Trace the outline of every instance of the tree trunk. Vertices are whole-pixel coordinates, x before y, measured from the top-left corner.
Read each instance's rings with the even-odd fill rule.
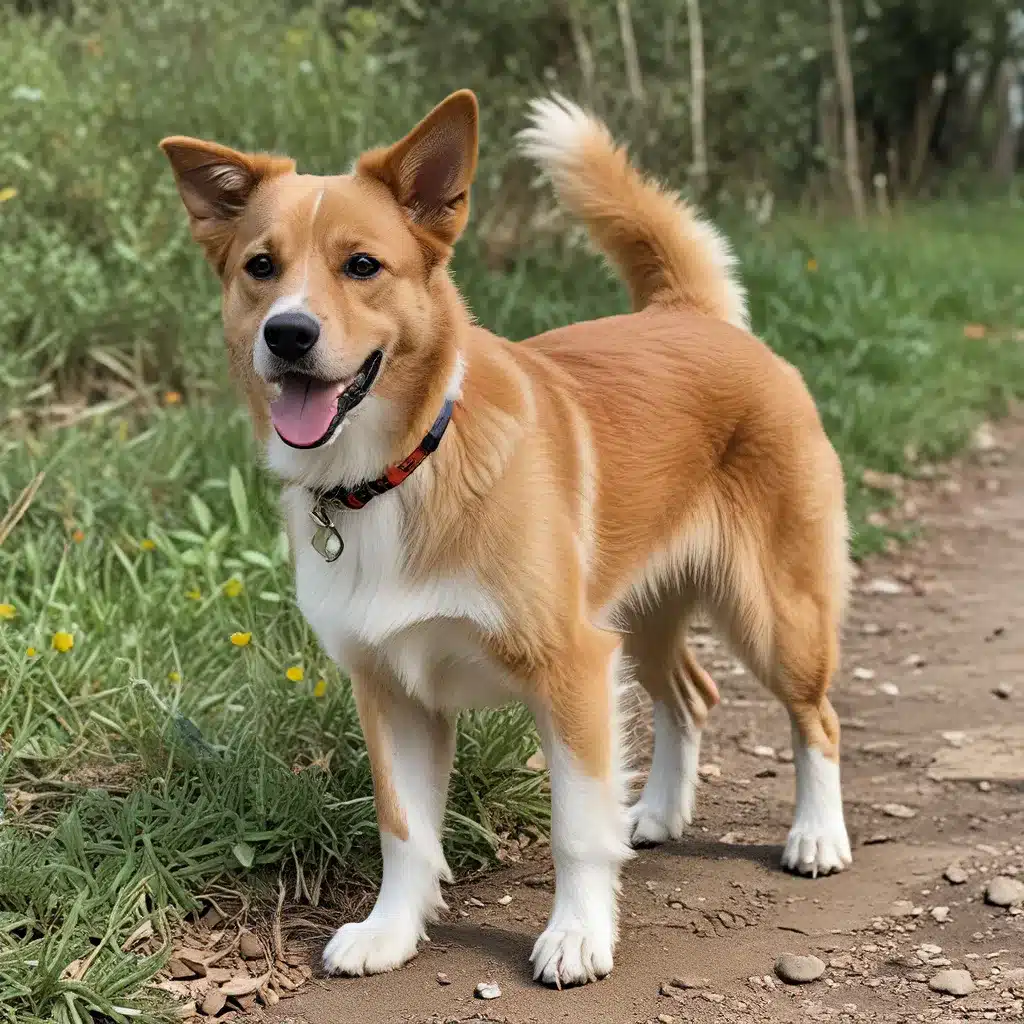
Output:
[[[690,48],[690,68],[691,90],[690,104],[693,159],[691,178],[695,192],[700,196],[706,191],[708,182],[708,162],[705,129],[705,58],[702,25],[699,0],[687,0],[687,8]]]
[[[587,36],[578,0],[568,0],[568,15],[571,34],[579,66],[584,96],[584,101],[588,106],[592,106],[594,102],[595,76],[595,64],[593,54]]]
[[[617,0],[616,4],[618,16],[621,41],[626,65],[627,82],[630,94],[638,104],[644,100],[644,92],[630,8],[629,0]]]
[[[865,201],[858,156],[857,127],[853,81],[843,17],[842,0],[829,0],[833,53],[843,119],[844,160],[846,181],[855,218],[861,223],[865,217]]]

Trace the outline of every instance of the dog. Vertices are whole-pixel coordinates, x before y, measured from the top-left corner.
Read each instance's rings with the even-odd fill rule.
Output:
[[[566,326],[513,345],[475,323],[448,272],[449,258],[467,222],[478,151],[478,102],[471,91],[450,95],[400,141],[362,154],[349,174],[329,178],[297,174],[292,160],[178,136],[163,140],[194,235],[221,280],[226,346],[270,467],[283,483],[282,504],[294,552],[298,604],[323,646],[351,680],[371,767],[383,862],[380,892],[369,917],[338,929],[322,953],[326,971],[356,976],[393,970],[411,959],[443,904],[440,882],[451,878],[441,844],[458,709],[524,701],[534,714],[550,774],[555,894],[550,918],[531,955],[535,979],[561,987],[594,981],[612,971],[620,869],[634,846],[678,839],[693,816],[701,732],[718,690],[685,645],[687,624],[698,608],[712,615],[755,675],[783,702],[791,718],[796,780],[795,818],[782,857],[784,867],[811,877],[841,870],[852,862],[840,790],[839,723],[826,693],[838,659],[838,633],[850,576],[843,473],[801,375],[752,335],[729,243],[682,199],[640,175],[600,121],[560,96],[536,100],[519,142],[626,283],[634,312]],[[654,758],[640,797],[629,807],[618,696],[630,672],[653,698]]]

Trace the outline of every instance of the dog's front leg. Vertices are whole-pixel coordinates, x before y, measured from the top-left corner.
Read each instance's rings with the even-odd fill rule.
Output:
[[[555,666],[543,685],[535,712],[550,772],[552,797],[552,824],[551,843],[556,879],[554,904],[548,925],[535,944],[531,958],[536,979],[558,986],[582,984],[607,975],[612,969],[617,930],[617,900],[620,865],[630,856],[625,809],[625,775],[621,762],[617,697],[620,651],[617,640],[588,626],[583,643]]]
[[[343,926],[334,935],[323,952],[324,968],[330,973],[357,975],[385,972],[401,966],[416,954],[418,942],[425,937],[425,926],[444,906],[438,881],[452,879],[441,845],[441,830],[454,751],[455,725],[449,716],[429,710],[404,692],[395,680],[366,673],[351,680],[370,761],[383,860],[382,886],[372,912],[364,921]]]

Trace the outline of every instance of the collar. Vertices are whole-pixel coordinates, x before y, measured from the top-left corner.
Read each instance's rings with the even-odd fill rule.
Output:
[[[395,488],[407,479],[426,458],[437,449],[451,419],[455,401],[448,397],[430,429],[413,452],[400,462],[389,466],[380,477],[360,484],[353,488],[339,486],[323,491],[313,491],[313,501],[310,515],[317,527],[311,542],[313,547],[328,563],[337,560],[344,548],[344,543],[330,516],[331,509],[360,510],[374,498]]]

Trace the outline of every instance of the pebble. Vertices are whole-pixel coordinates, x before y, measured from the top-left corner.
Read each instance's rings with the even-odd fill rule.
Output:
[[[861,667],[855,667],[853,670],[853,676],[856,680],[863,681],[872,681],[876,676],[876,672],[872,669]]]
[[[812,982],[820,978],[826,970],[825,962],[813,955],[799,955],[787,953],[781,955],[777,960],[774,966],[775,972],[782,981],[791,984],[804,984]]]
[[[699,978],[692,976],[676,976],[671,980],[670,984],[674,987],[686,990],[706,989],[710,984],[709,979]]]
[[[908,667],[917,668],[923,667],[926,663],[924,657],[917,653],[908,655],[904,660],[903,664]]]
[[[660,1024],[675,1024],[677,1018],[671,1015],[662,1013],[658,1015],[657,1020]]]
[[[944,741],[954,748],[961,748],[966,740],[966,734],[961,731],[946,731],[941,734]]]
[[[721,1003],[725,1001],[725,996],[721,994],[705,991],[701,991],[699,994],[702,999],[711,1003]]]
[[[881,683],[878,688],[880,692],[886,695],[895,697],[899,695],[900,691],[897,685],[890,682]]]
[[[499,998],[502,994],[498,984],[491,982],[482,982],[477,984],[474,994],[477,998],[485,1000],[491,1000]]]
[[[882,627],[878,623],[872,622],[866,622],[862,625],[861,630],[862,634],[867,635],[880,635],[882,631]]]
[[[1009,683],[1001,682],[992,691],[994,695],[1002,699],[1007,700],[1011,698],[1013,693],[1012,687]]]
[[[975,984],[969,972],[965,970],[947,969],[939,972],[931,978],[928,984],[931,990],[941,993],[961,997],[968,995],[975,990]]]
[[[445,973],[439,972],[436,976],[437,983],[442,986],[447,986],[452,983],[450,977]]]
[[[958,864],[952,864],[944,871],[944,877],[951,885],[961,885],[968,881],[969,876],[966,870]]]
[[[868,582],[864,587],[864,593],[871,595],[890,596],[898,595],[904,593],[904,587],[897,581],[884,577],[879,577]]]
[[[884,814],[891,817],[901,819],[911,819],[917,816],[917,811],[905,805],[897,803],[889,803],[880,806],[878,809]]]
[[[945,906],[939,906],[932,909],[930,913],[932,918],[938,923],[942,924],[948,922],[950,913],[950,908]]]
[[[513,897],[507,893],[497,900],[497,903],[502,906],[507,906],[513,902]]]
[[[985,898],[986,902],[996,907],[1010,907],[1024,902],[1024,882],[1005,876],[1000,876],[991,880],[986,887]]]
[[[890,908],[889,913],[893,918],[905,918],[915,916],[915,908],[912,902],[905,900],[898,900],[893,903]]]
[[[264,957],[264,950],[262,945],[257,936],[251,932],[243,932],[239,941],[239,951],[242,957],[246,959],[254,959]]]
[[[702,779],[717,778],[721,777],[722,771],[719,765],[715,764],[706,764],[699,767],[698,772],[699,775]]]
[[[1005,971],[1000,975],[999,982],[1002,987],[1017,992],[1024,993],[1024,968],[1016,968]]]
[[[757,745],[752,748],[751,752],[754,756],[762,758],[773,759],[776,757],[776,752],[774,748],[766,745]]]
[[[986,793],[991,792],[992,786],[990,782],[986,780],[982,780],[978,782],[978,788],[980,792]]]
[[[469,905],[475,907],[483,907],[486,905],[479,898],[475,897],[471,897],[465,902]]]

